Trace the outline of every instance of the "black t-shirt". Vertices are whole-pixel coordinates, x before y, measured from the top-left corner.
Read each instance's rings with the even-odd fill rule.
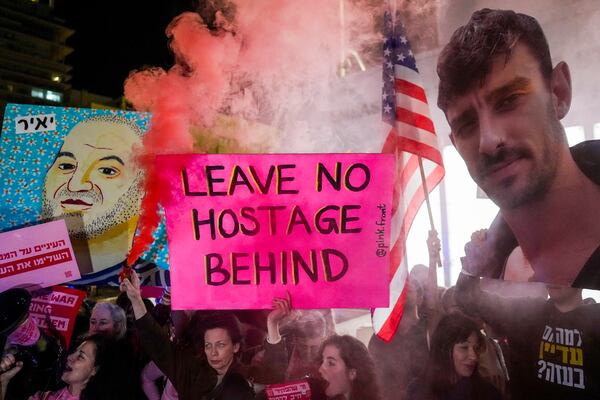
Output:
[[[552,302],[538,299],[520,298],[507,299],[497,298],[494,306],[484,310],[482,316],[490,325],[499,330],[507,337],[511,364],[510,377],[510,386],[513,399],[529,399],[533,398],[556,399],[600,399],[600,304],[583,305],[569,312],[561,313]]]

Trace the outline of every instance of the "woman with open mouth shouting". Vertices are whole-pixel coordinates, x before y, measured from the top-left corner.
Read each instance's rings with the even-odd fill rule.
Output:
[[[354,337],[347,335],[333,335],[324,341],[321,347],[319,372],[325,386],[325,394],[328,399],[343,400],[380,400],[380,395],[373,362],[364,344]]]
[[[130,399],[133,392],[128,390],[126,379],[120,379],[124,374],[120,367],[120,352],[115,341],[105,335],[98,334],[88,337],[68,358],[60,379],[67,385],[57,391],[37,392],[28,400],[89,400]],[[4,400],[6,389],[10,381],[21,369],[23,365],[21,361],[16,361],[13,354],[5,354],[0,363],[0,385],[2,390],[0,400]]]

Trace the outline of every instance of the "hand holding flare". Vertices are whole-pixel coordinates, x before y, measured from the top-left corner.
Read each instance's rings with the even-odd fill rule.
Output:
[[[121,291],[126,293],[130,301],[131,301],[134,314],[136,320],[141,318],[145,315],[147,311],[141,295],[140,285],[140,281],[139,277],[135,272],[131,271],[130,278],[121,279],[120,288]]]

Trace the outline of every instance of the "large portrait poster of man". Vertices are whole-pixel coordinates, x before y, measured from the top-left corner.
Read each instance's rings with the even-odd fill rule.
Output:
[[[0,230],[6,231],[28,224],[60,218],[65,219],[75,249],[82,279],[75,284],[109,284],[117,282],[117,276],[131,246],[140,212],[143,172],[135,160],[135,151],[141,147],[141,140],[149,124],[150,115],[146,113],[8,104],[3,122],[0,151]],[[161,284],[166,280],[165,272],[156,265],[166,266],[165,250],[163,246],[152,250],[141,259],[136,268],[143,276],[146,284]]]

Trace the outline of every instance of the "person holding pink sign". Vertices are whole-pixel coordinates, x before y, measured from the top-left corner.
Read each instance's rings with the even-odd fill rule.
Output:
[[[289,292],[285,298],[274,297],[272,305],[273,309],[267,317],[267,336],[263,344],[264,354],[262,361],[253,368],[253,376],[257,382],[271,384],[295,381],[310,376],[318,376],[317,367],[313,361],[318,357],[320,348],[327,335],[327,323],[322,313],[316,310],[292,310],[291,299]],[[280,334],[280,325],[284,325],[285,333]]]

